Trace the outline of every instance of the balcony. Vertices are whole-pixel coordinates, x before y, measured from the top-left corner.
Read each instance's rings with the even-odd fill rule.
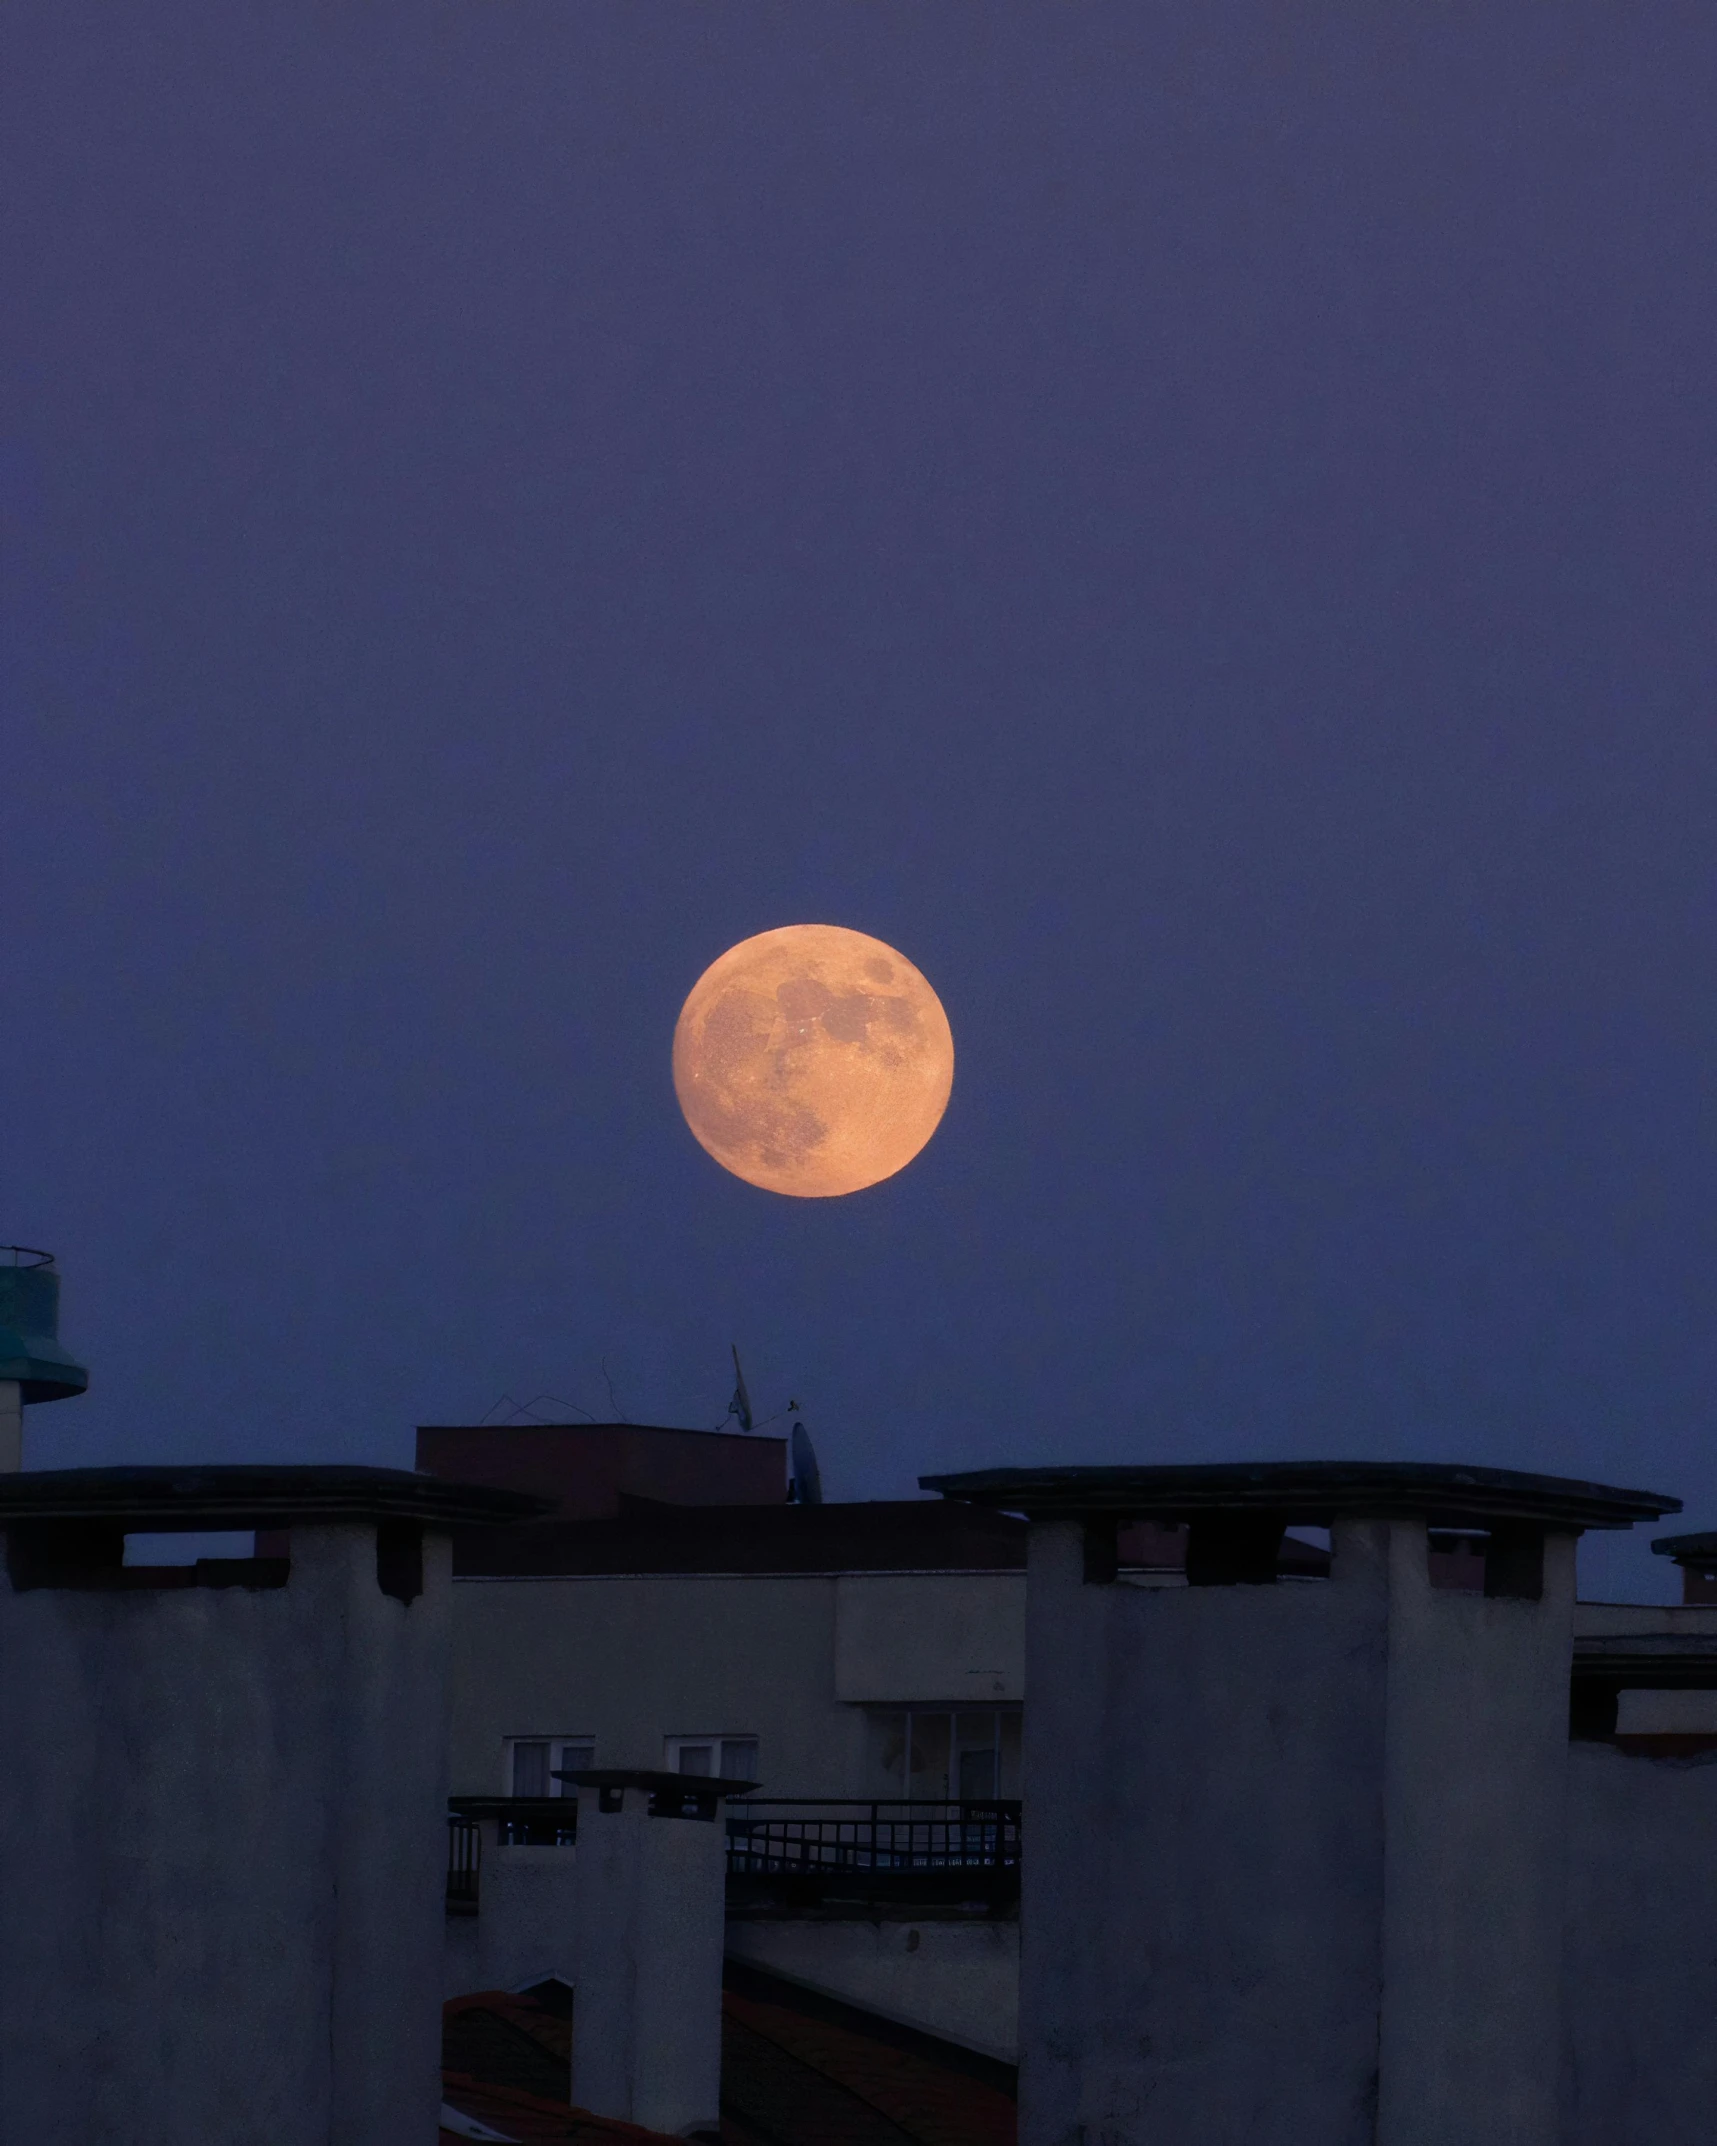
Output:
[[[787,1800],[748,1798],[731,1805],[728,1818],[727,1897],[729,1913],[755,1917],[864,1914],[885,1906],[960,1907],[993,1915],[1011,1914],[1019,1900],[1020,1804],[1013,1800],[946,1802],[840,1799]]]
[[[897,1799],[746,1799],[730,1804],[727,1819],[727,1912],[755,1918],[865,1914],[887,1906],[931,1909],[940,1906],[1005,1917],[1017,1908],[1020,1860],[1020,1804],[1014,1800],[932,1802]],[[572,1846],[576,1841],[577,1803],[569,1797],[458,1797],[450,1799],[446,1912],[471,1916],[480,1908],[483,1829],[492,1825],[494,1846]]]

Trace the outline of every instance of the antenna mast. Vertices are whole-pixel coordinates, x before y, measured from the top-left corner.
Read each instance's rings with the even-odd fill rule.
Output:
[[[743,1431],[750,1432],[755,1428],[752,1408],[735,1342],[731,1348],[737,1384],[729,1408],[730,1415],[737,1417]]]

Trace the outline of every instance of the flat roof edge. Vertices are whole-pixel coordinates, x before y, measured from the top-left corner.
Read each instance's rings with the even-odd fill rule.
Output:
[[[288,1526],[365,1519],[407,1519],[439,1527],[496,1526],[540,1516],[553,1509],[551,1501],[522,1493],[458,1483],[409,1471],[357,1465],[210,1464],[142,1466],[35,1471],[0,1477],[0,1526],[68,1521],[103,1522],[143,1533]]]
[[[416,1432],[500,1433],[557,1430],[642,1432],[703,1439],[720,1438],[751,1446],[786,1445],[786,1436],[763,1430],[748,1432],[717,1427],[679,1426],[613,1422],[546,1420],[500,1424],[424,1423],[413,1426]]]
[[[993,1567],[942,1566],[936,1567],[889,1567],[871,1566],[828,1568],[702,1568],[680,1567],[662,1569],[511,1572],[455,1572],[454,1584],[501,1582],[728,1579],[772,1579],[817,1580],[865,1577],[883,1579],[922,1577],[1026,1579],[1026,1566],[1017,1564]]]
[[[1295,1525],[1327,1525],[1337,1518],[1419,1518],[1446,1524],[1516,1519],[1583,1528],[1624,1528],[1681,1511],[1681,1500],[1656,1493],[1511,1470],[1443,1463],[1333,1461],[996,1469],[920,1477],[920,1486],[949,1498],[1044,1519],[1113,1513],[1186,1519],[1222,1512],[1270,1512]]]
[[[1706,1563],[1717,1562],[1717,1530],[1655,1538],[1651,1545],[1652,1553],[1669,1557],[1679,1563]]]

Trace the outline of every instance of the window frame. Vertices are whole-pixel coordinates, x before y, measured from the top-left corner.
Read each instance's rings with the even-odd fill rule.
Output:
[[[931,1803],[975,1803],[1006,1802],[1018,1800],[1018,1786],[1010,1790],[1002,1784],[1010,1773],[1018,1772],[1024,1705],[1016,1700],[985,1705],[904,1703],[894,1707],[867,1706],[866,1711],[875,1725],[889,1719],[900,1724],[899,1776],[898,1791],[902,1800]],[[988,1795],[963,1798],[959,1792],[960,1762],[967,1752],[993,1751],[996,1788]],[[918,1726],[937,1725],[926,1739],[926,1746],[940,1755],[942,1794],[915,1789],[913,1757],[919,1745]],[[962,1718],[969,1722],[981,1716],[989,1722],[993,1742],[985,1744],[968,1741],[959,1730]],[[1003,1724],[1015,1724],[1011,1739]]]
[[[502,1775],[502,1794],[509,1798],[517,1796],[517,1753],[521,1746],[547,1745],[548,1749],[547,1771],[550,1783],[546,1793],[553,1798],[575,1798],[577,1792],[574,1783],[554,1780],[556,1770],[588,1769],[594,1762],[597,1740],[593,1735],[561,1732],[545,1732],[503,1736]],[[568,1758],[570,1751],[581,1753],[582,1757]]]
[[[708,1774],[691,1773],[690,1778],[751,1781],[756,1779],[760,1739],[755,1733],[718,1732],[664,1736],[664,1771],[685,1776],[687,1771],[681,1761],[685,1749],[703,1747],[711,1752],[712,1764]],[[753,1755],[749,1769],[739,1773],[723,1772],[723,1755],[728,1746],[747,1746]]]

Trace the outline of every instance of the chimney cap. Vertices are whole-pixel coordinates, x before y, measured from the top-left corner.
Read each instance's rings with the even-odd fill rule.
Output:
[[[1651,1545],[1654,1554],[1670,1557],[1680,1566],[1690,1566],[1703,1571],[1717,1571],[1717,1530],[1656,1538]]]
[[[24,1472],[0,1477],[0,1525],[49,1521],[97,1521],[145,1532],[278,1528],[343,1521],[403,1519],[438,1528],[485,1526],[538,1517],[552,1509],[551,1501],[523,1493],[456,1483],[403,1470],[354,1465],[210,1464],[106,1467]]]
[[[1421,1518],[1435,1526],[1479,1525],[1510,1519],[1557,1528],[1624,1528],[1680,1511],[1681,1500],[1653,1493],[1511,1470],[1443,1463],[1317,1461],[1135,1466],[1076,1466],[986,1470],[918,1478],[922,1487],[951,1498],[1043,1518],[1081,1519],[1109,1513],[1187,1520],[1203,1514],[1266,1512],[1292,1525],[1327,1525],[1340,1518]]]

